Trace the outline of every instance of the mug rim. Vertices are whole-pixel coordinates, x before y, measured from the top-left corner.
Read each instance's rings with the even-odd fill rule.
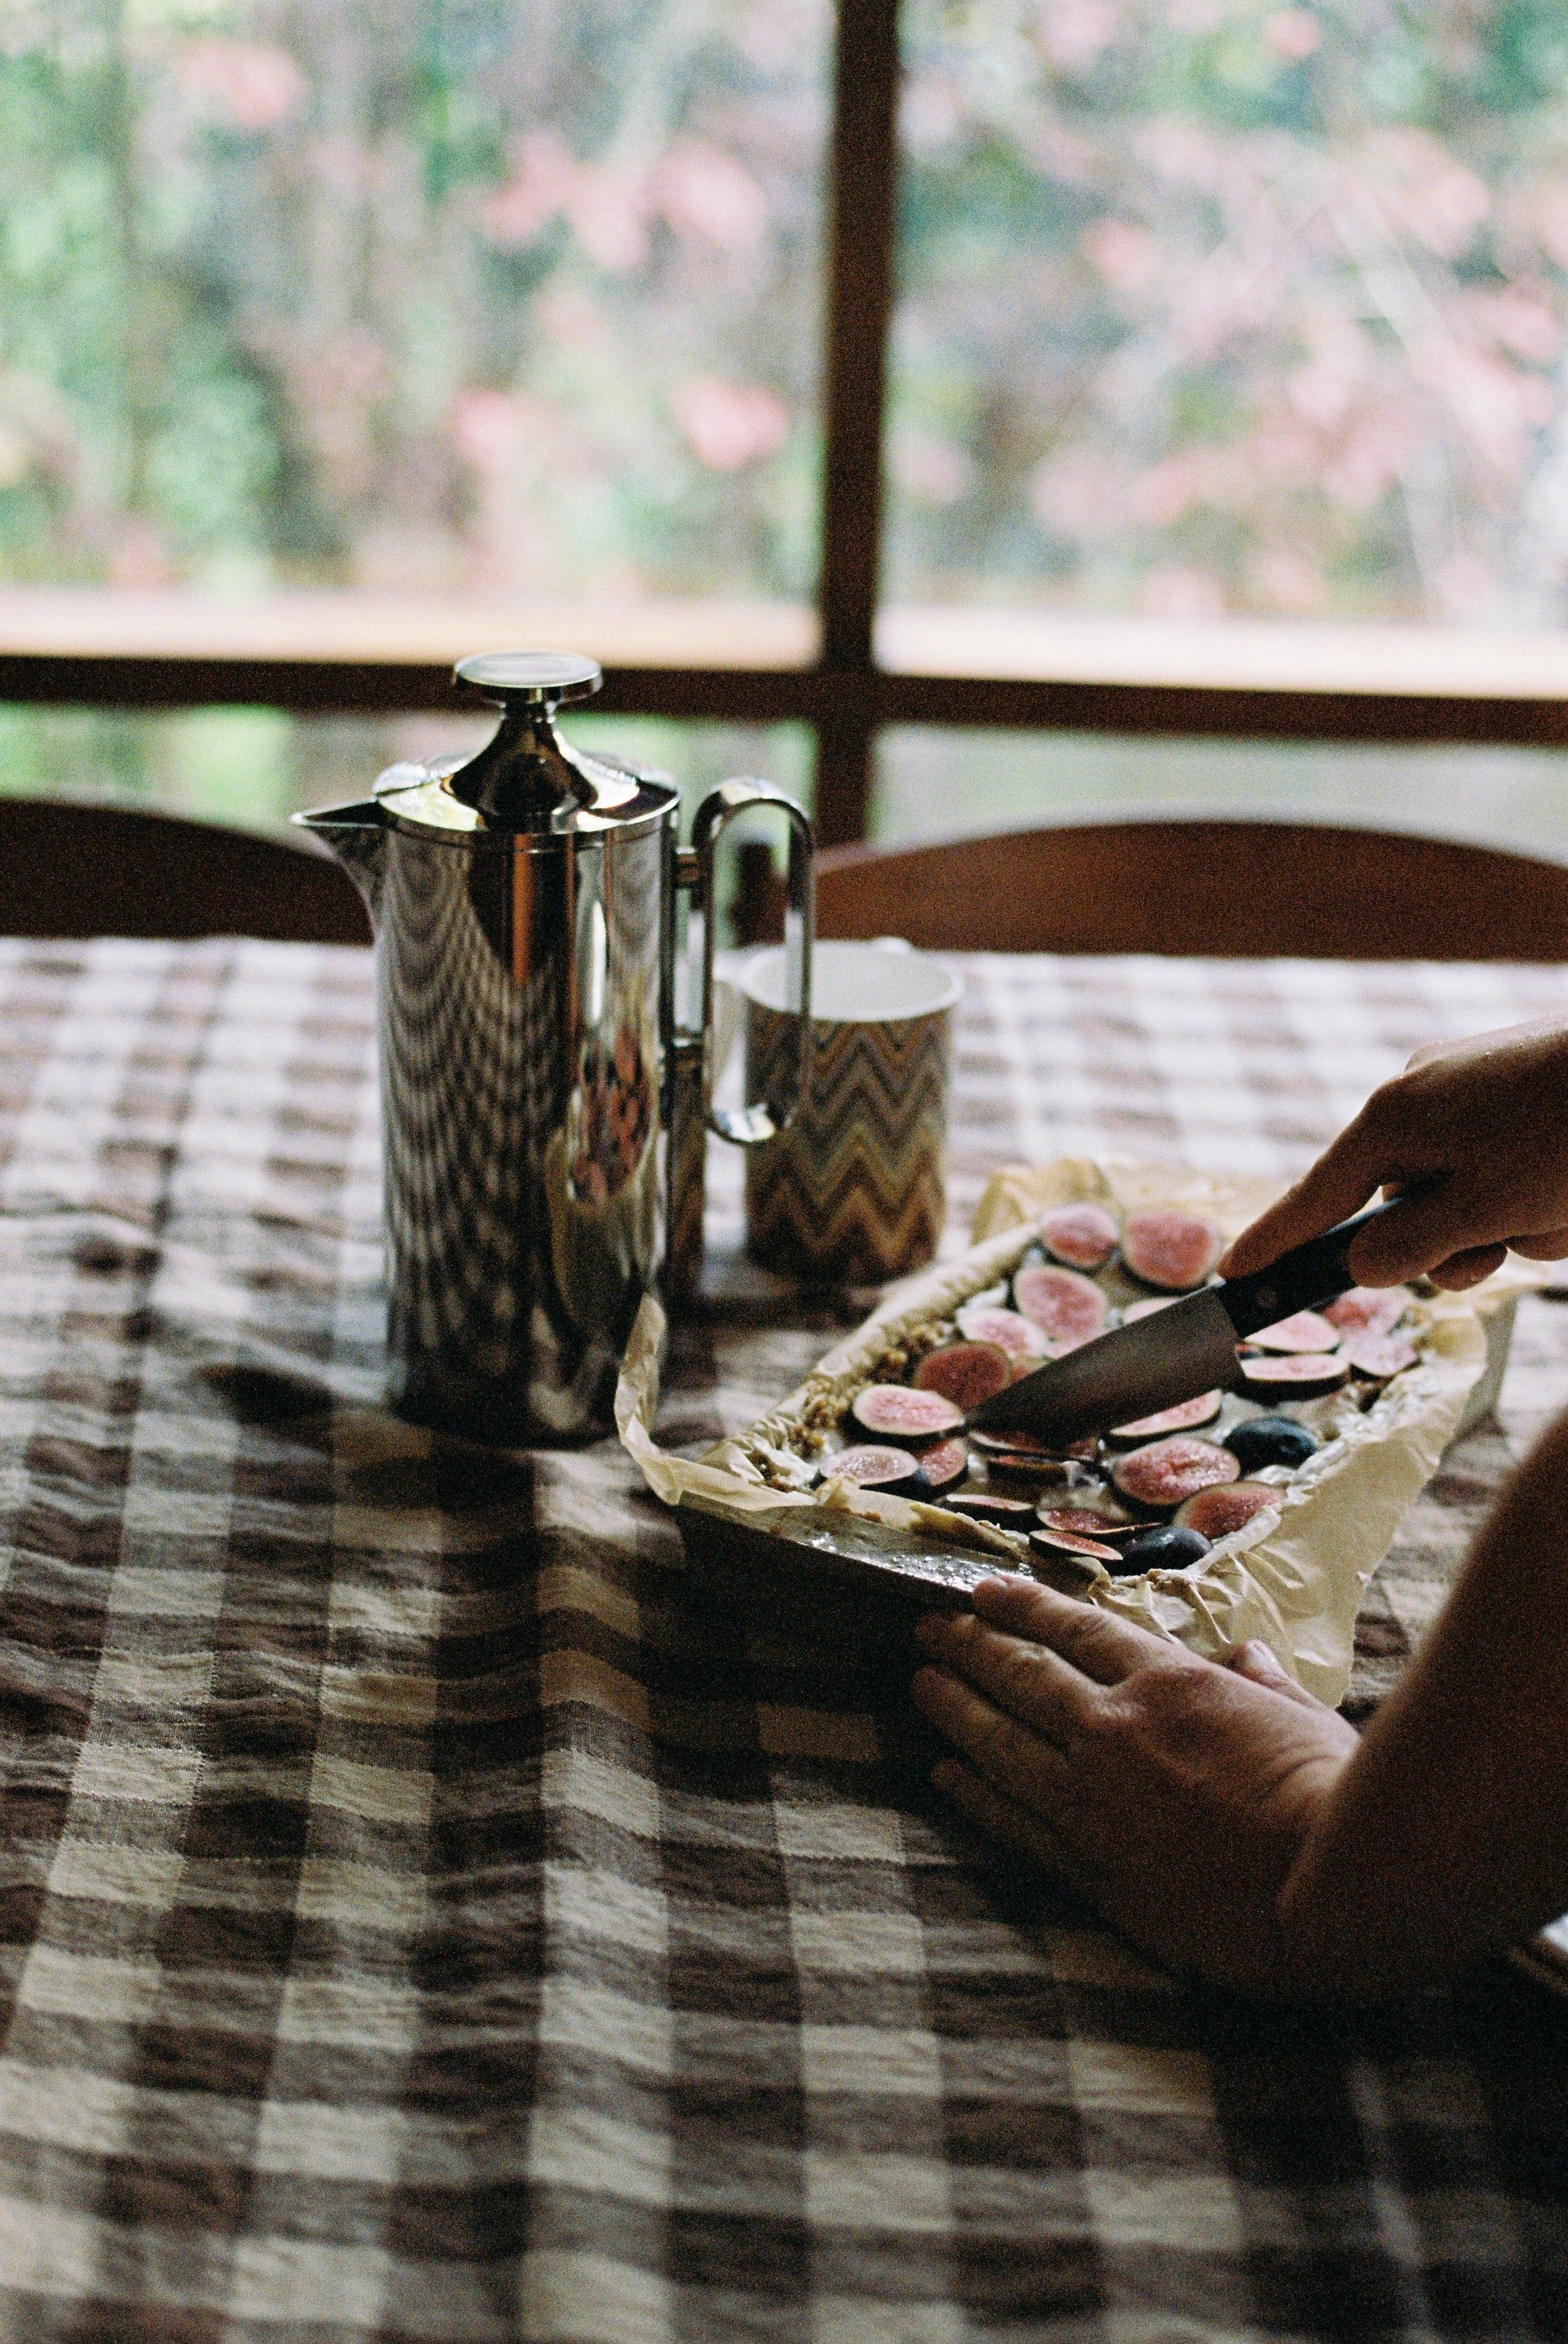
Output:
[[[877,962],[923,975],[926,981],[917,1001],[884,1008],[861,1007],[841,1015],[824,1012],[817,1005],[814,983],[812,1013],[814,1026],[887,1025],[911,1021],[940,1014],[955,1005],[964,991],[960,977],[943,962],[896,939],[822,939],[814,945],[814,972],[826,954],[850,953],[857,959],[875,955]],[[768,998],[755,989],[763,972],[782,971],[786,947],[776,944],[754,948],[731,979],[748,1001],[774,1015],[784,1014],[784,1002]]]

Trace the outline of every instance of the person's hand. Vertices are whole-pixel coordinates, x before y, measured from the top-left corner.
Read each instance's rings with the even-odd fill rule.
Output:
[[[1176,1968],[1262,1994],[1299,1990],[1275,1908],[1293,1863],[1359,1741],[1351,1725],[1295,1686],[1263,1644],[1249,1644],[1223,1669],[1105,1612],[1022,1578],[1003,1577],[976,1587],[973,1614],[927,1614],[916,1633],[931,1663],[914,1679],[915,1702],[960,1753],[936,1767],[932,1781],[982,1830],[1064,1881],[1141,1949]]]
[[[1428,1183],[1425,1192],[1380,1217],[1353,1244],[1350,1265],[1361,1284],[1384,1287],[1422,1274],[1452,1291],[1471,1287],[1500,1267],[1509,1249],[1544,1261],[1568,1257],[1568,1023],[1544,1020],[1417,1052],[1403,1075],[1382,1086],[1302,1179],[1235,1241],[1219,1266],[1227,1275],[1250,1274],[1357,1211],[1377,1192]]]

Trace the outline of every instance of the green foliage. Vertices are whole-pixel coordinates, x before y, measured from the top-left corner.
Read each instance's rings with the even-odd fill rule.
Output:
[[[813,575],[817,202],[824,18],[820,0],[219,0],[188,6],[160,0],[12,0],[0,21],[0,564],[12,579],[801,593]]]
[[[9,0],[0,15],[0,575],[25,581],[800,597],[815,584],[826,0]],[[888,590],[917,600],[982,599],[1201,617],[1220,611],[1554,622],[1568,582],[1568,15],[1546,0],[905,0],[905,149],[889,446]]]
[[[1561,379],[1568,347],[1568,22],[1556,0],[906,0],[903,293],[894,378],[889,591],[920,599],[996,597],[1196,618],[1224,611],[1553,621],[1568,588],[1568,453]]]

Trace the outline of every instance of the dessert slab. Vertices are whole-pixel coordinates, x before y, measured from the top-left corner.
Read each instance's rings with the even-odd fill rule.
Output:
[[[1506,1270],[1468,1297],[1402,1289],[1397,1321],[1403,1365],[1375,1377],[1340,1369],[1302,1381],[1311,1399],[1278,1407],[1238,1394],[1217,1395],[1213,1419],[1187,1447],[1223,1479],[1239,1473],[1223,1450],[1245,1421],[1286,1416],[1310,1431],[1305,1460],[1246,1468],[1250,1516],[1188,1560],[1135,1567],[1151,1529],[1174,1510],[1123,1502],[1113,1472],[1138,1438],[1102,1447],[1089,1459],[989,1465],[976,1454],[954,1512],[943,1497],[866,1489],[835,1470],[835,1460],[865,1441],[866,1391],[907,1386],[935,1352],[950,1359],[987,1309],[1008,1312],[1020,1298],[1037,1309],[1072,1290],[1038,1276],[1042,1222],[1086,1205],[1130,1238],[1150,1215],[1201,1219],[1227,1241],[1277,1193],[1272,1183],[1114,1159],[1072,1158],[998,1174],[980,1204],[974,1245],[961,1257],[903,1283],[776,1408],[695,1461],[660,1450],[652,1434],[663,1324],[656,1304],[645,1304],[623,1366],[617,1411],[622,1439],[655,1493],[677,1508],[692,1566],[731,1586],[747,1582],[821,1601],[824,1632],[875,1632],[921,1608],[964,1606],[976,1581],[998,1568],[1029,1571],[1217,1660],[1259,1635],[1300,1683],[1330,1702],[1343,1697],[1360,1595],[1450,1441],[1490,1405],[1502,1375],[1517,1293],[1532,1276]],[[1010,1529],[972,1517],[1004,1485],[1031,1499],[1014,1517],[1033,1530],[1033,1500],[1104,1513],[1108,1543]],[[1091,1278],[1108,1322],[1159,1298],[1115,1250]],[[905,1462],[902,1487],[924,1487]]]

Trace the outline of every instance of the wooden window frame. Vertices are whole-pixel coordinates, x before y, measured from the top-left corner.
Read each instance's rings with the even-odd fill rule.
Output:
[[[886,346],[894,288],[899,62],[897,0],[839,0],[829,164],[823,512],[814,654],[747,665],[607,655],[602,708],[608,712],[806,725],[816,738],[816,831],[827,846],[865,837],[876,734],[891,723],[1337,742],[1568,746],[1568,652],[1554,638],[1462,637],[1418,629],[1261,629],[1236,621],[1204,631],[1087,624],[1009,612],[996,630],[985,611],[901,613],[879,608]],[[225,647],[222,605],[207,605],[199,642],[125,642],[124,630],[95,623],[93,594],[77,597],[65,621],[41,630],[20,621],[29,589],[0,595],[0,702],[153,708],[231,703],[319,713],[431,710],[450,704],[450,667],[417,651],[367,656],[245,644],[243,630]],[[1012,636],[1011,650],[990,647],[990,631]],[[1019,620],[1034,639],[1018,653]]]

